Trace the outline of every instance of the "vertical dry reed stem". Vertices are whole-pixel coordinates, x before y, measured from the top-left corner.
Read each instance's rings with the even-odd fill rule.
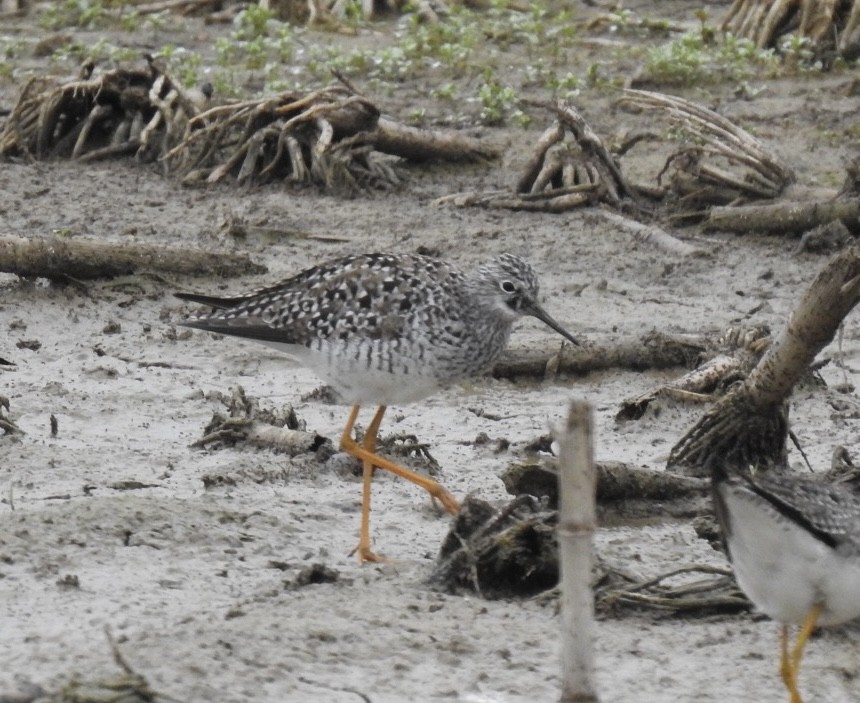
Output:
[[[560,447],[559,468],[560,495],[558,536],[561,579],[562,625],[562,703],[585,702],[597,703],[598,699],[594,690],[593,675],[594,604],[591,586],[592,561],[592,541],[595,523],[596,472],[593,460],[592,441],[593,423],[591,405],[585,401],[572,401],[566,425],[558,434]]]

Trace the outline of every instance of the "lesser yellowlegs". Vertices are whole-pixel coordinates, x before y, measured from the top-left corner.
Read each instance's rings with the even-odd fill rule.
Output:
[[[836,625],[860,616],[860,499],[845,487],[804,478],[781,476],[728,476],[725,471],[713,473],[715,506],[738,583],[741,588],[761,611],[781,623],[781,675],[793,703],[802,703],[797,681],[800,664],[806,642],[816,625]],[[793,647],[789,650],[788,627],[791,623],[802,626]]]
[[[357,553],[361,561],[379,560],[371,549],[369,522],[371,480],[374,466],[385,469],[424,488],[452,514],[460,509],[457,500],[436,482],[397,465],[376,454],[377,433],[387,405],[419,400],[454,382],[486,372],[505,348],[514,320],[525,315],[536,317],[576,345],[578,341],[555,321],[538,302],[538,280],[530,265],[514,255],[504,254],[466,274],[446,261],[420,255],[376,253],[345,257],[314,266],[278,284],[235,297],[224,298],[182,293],[178,297],[217,308],[214,312],[179,324],[218,333],[252,339],[286,352],[330,384],[352,408],[341,438],[341,449],[363,461],[362,519]],[[379,406],[360,444],[352,436],[360,406],[367,402]]]

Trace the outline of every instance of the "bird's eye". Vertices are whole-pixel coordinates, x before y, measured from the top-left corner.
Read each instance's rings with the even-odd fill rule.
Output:
[[[501,290],[506,293],[511,294],[515,292],[516,288],[514,284],[510,281],[505,280],[500,284]]]

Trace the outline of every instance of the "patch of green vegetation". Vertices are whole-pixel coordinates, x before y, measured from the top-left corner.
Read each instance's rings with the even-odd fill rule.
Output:
[[[437,87],[431,90],[431,95],[434,99],[451,102],[455,100],[457,96],[457,86],[452,82],[448,82]]]
[[[495,125],[502,124],[508,112],[512,111],[517,99],[516,93],[511,87],[501,84],[494,77],[489,76],[487,81],[479,87],[478,96],[481,105],[480,120],[487,125]]]
[[[516,109],[517,93],[511,82],[508,50],[515,45],[523,47],[528,58],[518,68],[513,78],[546,87],[555,95],[568,95],[578,87],[578,81],[570,71],[567,53],[576,45],[576,31],[570,10],[551,13],[541,1],[530,3],[528,11],[512,10],[504,0],[493,0],[489,8],[479,13],[462,6],[452,6],[449,13],[436,22],[426,22],[417,14],[405,15],[393,35],[393,41],[386,46],[346,51],[331,47],[310,49],[305,68],[315,80],[328,80],[332,67],[347,76],[358,76],[378,93],[393,90],[393,85],[412,79],[425,78],[439,86],[432,91],[435,98],[453,101],[458,92],[454,80],[471,77],[476,87],[471,97],[464,100],[480,106],[479,120],[486,124],[499,124],[507,121],[524,122],[529,119]],[[505,83],[496,77],[497,66],[505,66]],[[534,63],[540,64],[538,71],[531,68]]]
[[[5,81],[14,81],[16,76],[16,68],[19,64],[18,60],[27,52],[29,48],[27,43],[22,38],[15,38],[8,36],[0,36],[0,80]]]
[[[779,60],[774,51],[758,49],[751,41],[728,34],[718,35],[714,30],[704,25],[696,31],[686,33],[668,43],[649,50],[646,55],[646,72],[653,81],[664,84],[686,86],[706,83],[710,84],[727,80],[742,81],[764,73],[772,74],[779,67]]]
[[[249,5],[246,9],[239,13],[234,21],[234,28],[229,37],[221,37],[215,41],[215,63],[223,69],[217,79],[212,82],[216,90],[221,94],[236,95],[237,83],[235,76],[226,75],[241,68],[253,71],[262,71],[266,78],[266,90],[283,90],[287,83],[283,80],[285,65],[293,61],[296,49],[296,42],[293,28],[288,24],[276,20],[271,12],[262,8],[258,5]],[[229,83],[231,91],[222,94],[219,90],[219,84],[225,87]]]
[[[116,64],[130,61],[139,60],[141,55],[139,50],[127,47],[119,47],[111,43],[106,38],[102,38],[94,44],[87,44],[79,42],[71,42],[56,49],[51,56],[52,63],[60,65],[66,68],[70,66],[77,67],[87,60],[92,60],[102,63]]]
[[[823,63],[817,59],[814,46],[811,39],[794,34],[790,34],[783,37],[779,44],[778,52],[782,59],[782,65],[785,72],[798,74],[805,73],[817,73],[823,71]],[[839,65],[833,65],[833,69],[839,69]]]
[[[201,72],[203,64],[203,58],[200,54],[168,43],[156,56],[164,61],[170,74],[175,77],[182,86],[195,86],[201,83]]]
[[[45,29],[54,30],[69,27],[99,28],[108,26],[110,22],[110,17],[107,7],[99,0],[63,0],[59,2],[45,3],[39,6],[40,10],[37,19],[38,24]]]
[[[234,38],[239,41],[243,41],[252,40],[260,37],[267,36],[269,23],[275,19],[274,14],[269,10],[264,8],[257,4],[252,3],[243,10],[238,13],[234,20],[234,25],[235,29],[233,33]]]
[[[527,126],[532,119],[518,108],[518,95],[512,87],[502,84],[497,80],[492,72],[488,70],[485,74],[485,82],[478,88],[478,97],[481,107],[479,119],[484,124],[489,126],[503,124],[509,120],[520,126]]]

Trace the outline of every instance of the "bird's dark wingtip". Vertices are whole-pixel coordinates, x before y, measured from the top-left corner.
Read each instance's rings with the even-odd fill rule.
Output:
[[[233,298],[228,298],[192,293],[177,292],[173,295],[179,299],[212,307],[216,309],[226,309],[234,306],[237,301]]]

